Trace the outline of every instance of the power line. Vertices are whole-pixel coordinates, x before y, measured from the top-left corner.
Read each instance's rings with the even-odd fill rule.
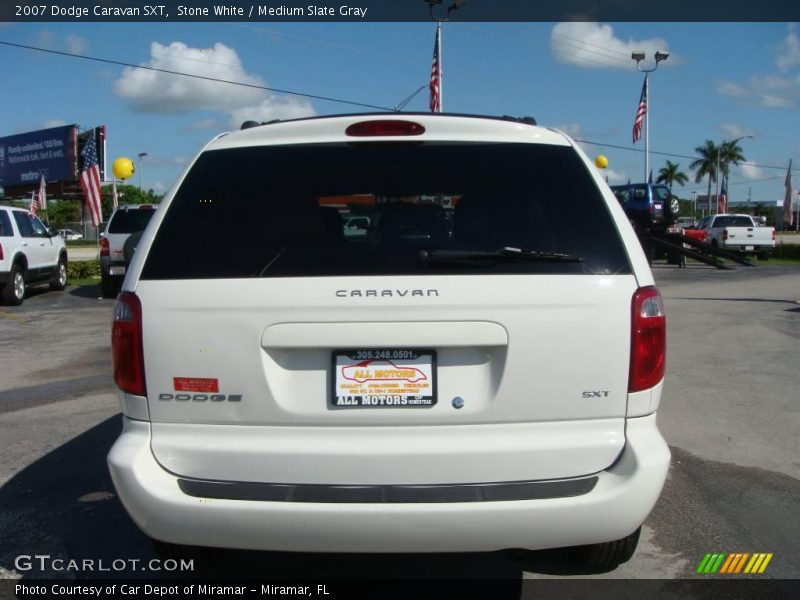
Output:
[[[134,64],[121,61],[66,52],[9,42],[0,40],[0,44],[7,46],[65,56],[103,63],[127,67],[204,80],[285,94],[338,103],[380,110],[389,112],[393,112],[392,108],[312,94],[276,88],[260,85],[223,79],[148,66]]]
[[[643,153],[643,149],[626,146],[603,143],[586,140],[582,139],[574,138],[576,142],[588,144],[596,146],[613,148],[618,149]],[[651,154],[695,160],[702,157],[699,155],[685,155],[673,153],[662,152],[650,150]],[[784,170],[787,167],[783,166],[765,165],[753,163],[745,160],[742,164],[755,167],[764,168]],[[800,168],[792,169],[792,172],[800,172]]]

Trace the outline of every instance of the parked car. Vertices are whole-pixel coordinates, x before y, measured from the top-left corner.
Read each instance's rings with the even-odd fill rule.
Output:
[[[350,216],[344,220],[344,235],[347,237],[362,237],[366,236],[370,225],[370,218],[365,216]]]
[[[63,240],[70,241],[81,240],[85,237],[80,233],[70,229],[58,229],[57,233]]]
[[[112,347],[114,377],[120,391],[125,426],[107,458],[113,482],[126,511],[163,553],[171,544],[307,552],[452,552],[580,546],[579,556],[591,564],[609,567],[631,558],[642,526],[666,479],[670,453],[655,423],[664,373],[666,324],[663,303],[630,221],[591,162],[570,137],[522,119],[391,113],[314,118],[258,125],[212,139],[161,205],[141,238],[114,309]],[[343,235],[343,213],[329,199],[360,194],[375,233],[356,240]]]
[[[680,208],[677,198],[672,195],[666,185],[642,183],[611,186],[612,190],[634,226],[638,230],[658,233],[662,233],[677,220]]]
[[[101,237],[100,242],[101,289],[104,298],[115,297],[119,291],[126,272],[130,257],[126,260],[124,249],[128,238],[134,234],[140,234],[146,227],[158,206],[144,205],[121,205],[111,216]]]
[[[715,247],[744,254],[756,254],[762,259],[768,259],[775,247],[775,231],[773,227],[759,226],[755,223],[751,215],[745,214],[719,214],[708,216],[702,219],[697,228],[705,233],[705,241]]]
[[[47,284],[54,290],[62,290],[66,287],[67,277],[67,253],[64,241],[48,229],[37,217],[26,210],[12,207],[0,207],[0,300],[3,304],[20,305],[24,300],[28,286]]]

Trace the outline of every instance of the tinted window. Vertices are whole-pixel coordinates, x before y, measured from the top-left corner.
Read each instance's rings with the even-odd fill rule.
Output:
[[[261,147],[210,151],[199,157],[165,215],[143,269],[142,279],[470,273],[630,273],[626,253],[601,195],[584,165],[572,148],[521,144],[360,144]],[[422,261],[421,250],[491,251],[507,246],[584,256],[584,263],[480,260],[460,264]],[[369,223],[365,235],[344,235],[344,222],[351,217],[366,217]]]
[[[28,214],[20,211],[12,211],[19,231],[22,237],[35,237],[35,233]]]
[[[6,211],[0,211],[0,237],[13,237],[13,232],[10,220]]]
[[[108,233],[121,234],[128,234],[144,230],[146,227],[154,212],[154,209],[136,209],[124,210],[125,209],[116,211],[109,224]]]
[[[655,197],[660,201],[664,202],[669,199],[669,188],[662,186],[654,186],[653,188]]]

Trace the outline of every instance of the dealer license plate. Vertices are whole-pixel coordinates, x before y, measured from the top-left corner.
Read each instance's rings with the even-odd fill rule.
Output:
[[[334,351],[332,355],[331,392],[330,408],[430,408],[436,404],[436,352],[431,350],[397,349],[360,349],[358,350]]]
[[[123,266],[111,266],[109,269],[110,274],[113,275],[124,275],[125,273],[125,267]]]

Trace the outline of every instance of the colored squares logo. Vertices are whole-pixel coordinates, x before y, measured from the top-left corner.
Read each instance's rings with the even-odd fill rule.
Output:
[[[733,553],[707,553],[699,565],[696,572],[699,574],[762,574],[766,569],[773,556],[773,553],[756,553],[737,552]]]

